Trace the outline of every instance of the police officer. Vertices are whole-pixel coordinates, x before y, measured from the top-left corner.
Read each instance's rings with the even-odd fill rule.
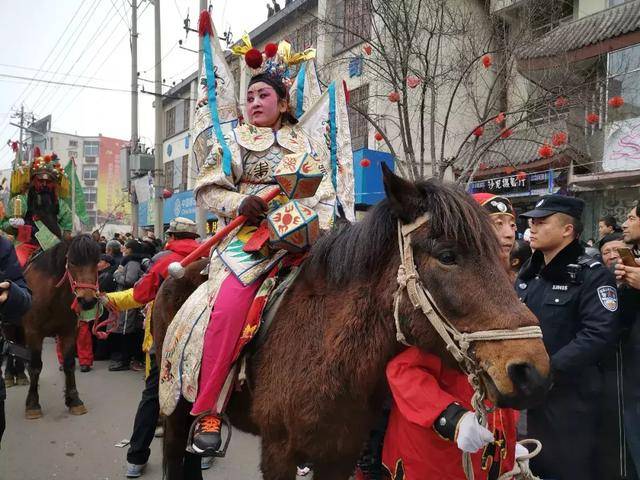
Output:
[[[527,411],[527,436],[539,439],[543,445],[542,452],[531,461],[532,472],[543,478],[558,480],[589,480],[598,478],[597,470],[599,409],[601,404],[602,375],[597,365],[606,349],[615,342],[618,334],[618,299],[615,279],[612,273],[596,259],[585,255],[579,239],[582,229],[581,217],[584,206],[583,200],[559,195],[547,195],[538,202],[534,210],[524,213],[523,217],[531,219],[531,246],[536,252],[524,265],[516,281],[516,289],[520,298],[539,319],[544,343],[550,357],[554,383],[544,403]]]

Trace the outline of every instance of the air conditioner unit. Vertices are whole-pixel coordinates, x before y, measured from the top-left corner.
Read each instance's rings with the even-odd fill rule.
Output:
[[[95,180],[85,179],[84,182],[85,186],[89,186],[90,187],[95,186]]]

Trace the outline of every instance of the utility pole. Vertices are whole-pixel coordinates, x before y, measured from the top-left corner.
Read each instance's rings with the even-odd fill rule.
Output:
[[[24,117],[24,106],[22,103],[20,113],[20,130],[19,139],[18,160],[19,164],[22,164],[23,158],[23,139]]]
[[[206,238],[207,210],[201,207],[196,207],[196,219],[197,231],[201,238]],[[196,102],[199,94],[199,87],[201,84],[201,79],[203,67],[204,43],[204,37],[200,37],[199,43],[198,72],[196,88]],[[200,0],[200,12],[207,9],[207,0]]]
[[[131,0],[132,9],[131,32],[131,53],[132,57],[131,68],[131,139],[129,153],[127,157],[127,185],[131,200],[132,216],[132,232],[135,238],[139,235],[139,219],[137,193],[131,194],[132,190],[132,186],[131,155],[138,153],[138,83],[137,60],[137,41],[138,37],[137,26],[137,0]]]
[[[154,179],[154,233],[157,239],[163,239],[163,199],[162,194],[164,187],[164,173],[162,141],[163,133],[162,81],[161,68],[161,25],[160,6],[161,0],[154,0],[155,40],[155,132],[154,152],[155,154]]]

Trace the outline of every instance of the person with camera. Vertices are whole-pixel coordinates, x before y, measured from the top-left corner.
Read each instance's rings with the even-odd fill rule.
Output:
[[[0,237],[0,321],[10,323],[16,325],[20,323],[22,317],[31,306],[31,293],[24,278],[12,243],[4,237]],[[0,375],[0,443],[6,426],[4,404],[6,397],[6,391],[3,378]],[[4,348],[1,348],[0,354],[4,354]],[[0,342],[5,343],[1,338]]]
[[[622,233],[624,242],[631,249],[618,249],[617,253],[620,258],[615,267],[615,272],[621,294],[622,315],[628,330],[627,338],[623,348],[624,363],[622,368],[625,388],[624,395],[625,408],[624,413],[624,424],[629,455],[632,459],[637,472],[640,472],[640,408],[640,349],[640,221],[640,208],[637,204],[629,212],[625,221],[622,225]]]

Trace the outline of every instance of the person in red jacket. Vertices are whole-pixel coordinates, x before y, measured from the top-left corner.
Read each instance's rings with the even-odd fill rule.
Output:
[[[418,479],[458,480],[465,478],[462,460],[463,452],[471,453],[475,480],[496,480],[502,475],[514,469],[517,445],[519,456],[528,452],[516,443],[516,428],[519,415],[517,411],[506,409],[497,409],[489,415],[487,427],[480,424],[471,405],[471,399],[474,392],[465,375],[459,369],[446,366],[439,357],[422,351],[415,347],[409,347],[389,362],[386,371],[388,383],[392,394],[393,403],[383,447],[383,464],[393,480]],[[507,259],[515,241],[515,214],[509,199],[491,194],[479,193],[472,196],[490,214],[501,249],[500,254]]]
[[[195,222],[183,217],[177,217],[170,222],[170,227],[166,232],[168,239],[165,249],[154,256],[151,265],[143,277],[130,289],[125,291],[105,294],[108,302],[118,310],[122,310],[139,307],[153,301],[163,281],[168,275],[168,268],[171,263],[180,261],[199,246]],[[159,374],[154,352],[150,351],[149,359],[150,367],[135,418],[129,448],[127,452],[127,463],[126,478],[138,478],[143,474],[150,454],[150,445],[153,439],[159,415]],[[150,334],[148,326],[145,330],[145,340],[150,339]]]

